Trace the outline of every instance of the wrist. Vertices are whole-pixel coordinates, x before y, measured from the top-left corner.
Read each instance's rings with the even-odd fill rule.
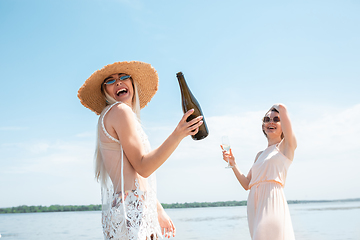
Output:
[[[230,166],[234,167],[238,166],[237,165],[235,161],[234,159],[233,164],[231,164],[232,162],[231,163],[230,161]]]
[[[171,135],[170,133],[170,138],[174,141],[180,143],[187,135],[181,133],[178,129],[177,127],[172,133]]]
[[[269,109],[271,110],[272,109],[276,109],[279,113],[279,108],[280,104],[275,104]]]
[[[157,206],[157,210],[158,214],[162,213],[164,210],[160,202],[158,202]]]
[[[158,216],[162,216],[164,212],[165,213],[166,212],[162,209],[159,209],[157,210]]]

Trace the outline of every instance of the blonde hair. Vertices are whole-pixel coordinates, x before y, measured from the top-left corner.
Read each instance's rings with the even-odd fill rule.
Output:
[[[103,186],[106,184],[108,175],[107,174],[105,167],[100,150],[100,145],[99,132],[100,126],[98,126],[96,147],[94,156],[95,160],[95,176],[96,180],[102,184]],[[132,101],[132,108],[133,112],[137,115],[137,119],[140,123],[140,102],[139,98],[138,89],[136,82],[132,80],[134,92],[134,95]],[[117,102],[114,98],[109,95],[103,88],[103,84],[101,88],[105,98],[107,106],[111,105]],[[101,124],[100,119],[98,123],[99,124]],[[102,117],[100,114],[100,118]]]

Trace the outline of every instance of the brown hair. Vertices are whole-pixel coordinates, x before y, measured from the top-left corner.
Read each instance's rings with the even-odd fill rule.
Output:
[[[267,112],[266,113],[264,117],[270,112],[273,112],[271,111],[279,113],[279,111],[277,109],[273,108],[271,109]],[[264,124],[264,121],[262,125],[262,130],[265,136],[267,137],[267,135],[264,130],[263,128]],[[284,137],[283,131],[281,134],[281,139],[285,138]]]

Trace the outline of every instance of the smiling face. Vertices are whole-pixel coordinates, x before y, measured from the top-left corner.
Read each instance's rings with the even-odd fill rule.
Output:
[[[132,104],[132,100],[134,95],[134,91],[133,84],[131,78],[128,78],[124,80],[119,79],[124,76],[127,76],[127,74],[121,73],[118,74],[113,74],[105,78],[103,85],[104,89],[111,97],[117,101],[120,101],[125,103],[129,105],[130,107]],[[111,83],[111,84],[105,84],[105,82],[107,82]],[[110,82],[113,82],[110,80],[116,80],[112,83]]]
[[[281,121],[276,122],[277,117],[280,120],[280,117],[278,112],[274,111],[269,111],[265,116],[264,118],[268,117],[271,120],[268,122],[263,122],[262,128],[264,133],[267,137],[268,139],[277,138],[279,137],[282,138],[282,134]],[[275,122],[274,120],[275,117]]]

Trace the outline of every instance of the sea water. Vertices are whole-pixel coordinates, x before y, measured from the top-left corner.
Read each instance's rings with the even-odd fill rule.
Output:
[[[47,240],[70,239],[82,240],[103,239],[101,224],[101,211],[94,211],[92,212],[73,212],[39,213],[0,214],[0,228],[1,240]],[[289,204],[289,207],[295,234],[296,240],[360,240],[360,202],[331,202],[327,203]],[[219,207],[209,208],[165,209],[175,224],[177,233],[175,239],[182,240],[220,240],[224,239],[229,240],[251,240],[247,224],[246,211],[246,206],[240,206],[238,207]]]

